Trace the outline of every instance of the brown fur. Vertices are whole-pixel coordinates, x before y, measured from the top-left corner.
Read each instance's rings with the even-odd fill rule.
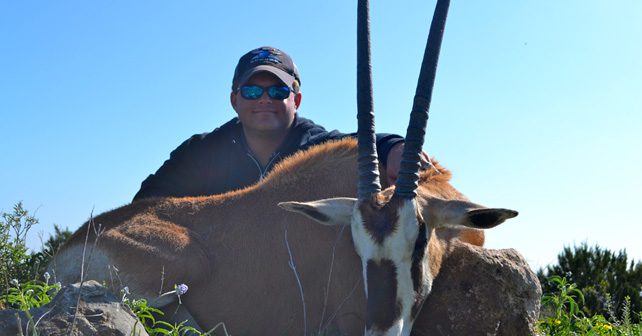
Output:
[[[281,210],[276,204],[282,201],[308,201],[332,197],[353,197],[356,192],[356,141],[348,139],[315,147],[283,161],[262,183],[240,190],[220,195],[203,197],[165,198],[142,200],[102,214],[93,220],[104,229],[89,262],[87,277],[107,281],[116,289],[128,285],[134,296],[142,296],[159,306],[168,305],[168,301],[155,299],[157,292],[170,290],[174,284],[187,283],[191,289],[181,300],[203,329],[208,329],[223,321],[232,334],[301,334],[303,330],[303,308],[295,275],[289,266],[288,245],[305,295],[308,332],[319,331],[359,334],[363,332],[365,300],[361,272],[361,262],[354,250],[348,228],[322,226],[298,215]],[[65,284],[79,279],[81,252],[90,223],[85,223],[65,245],[50,267]],[[450,173],[437,164],[440,174],[433,170],[422,173],[420,195],[433,193],[445,197],[464,197],[449,184]],[[107,271],[108,264],[119,268],[118,279]],[[95,233],[90,229],[89,241],[94,242]],[[442,255],[431,251],[437,248],[430,244],[431,256]],[[441,260],[431,261],[431,265],[439,265]]]

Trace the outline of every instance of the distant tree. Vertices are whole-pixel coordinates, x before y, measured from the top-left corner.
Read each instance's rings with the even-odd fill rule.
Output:
[[[575,283],[583,292],[585,299],[582,311],[589,316],[600,314],[604,316],[613,316],[622,309],[626,296],[630,297],[632,311],[637,312],[642,310],[641,296],[642,292],[642,263],[628,262],[626,251],[622,250],[616,254],[607,249],[600,248],[599,246],[589,247],[586,242],[573,248],[567,247],[558,256],[558,264],[549,266],[537,272],[544,294],[551,294],[556,290],[555,285],[546,281],[550,277],[556,275],[567,278],[570,283]],[[634,317],[639,321],[639,316]]]
[[[62,229],[56,224],[54,224],[54,234],[50,236],[44,244],[41,251],[31,254],[26,262],[26,266],[33,271],[36,276],[41,275],[44,271],[45,268],[51,260],[54,254],[58,251],[62,244],[70,238],[73,233],[66,228]]]

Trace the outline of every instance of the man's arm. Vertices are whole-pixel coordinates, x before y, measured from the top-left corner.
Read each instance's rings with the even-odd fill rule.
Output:
[[[404,138],[396,134],[382,133],[376,133],[376,144],[378,157],[380,162],[386,169],[386,174],[385,178],[389,185],[394,185],[396,181],[400,167],[401,158],[404,146]],[[310,139],[310,142],[305,146],[307,147],[327,141],[343,138],[349,136],[356,137],[356,133],[345,134],[334,130],[334,131],[323,133]],[[428,156],[425,152],[421,152],[421,160],[422,168],[427,168],[430,162]]]
[[[404,138],[398,135],[381,133],[376,135],[377,143],[377,150],[379,159],[385,168],[386,174],[385,178],[389,185],[394,185],[398,176],[404,145]],[[421,152],[421,164],[422,168],[427,168],[430,163],[428,155],[424,152]]]
[[[394,146],[404,142],[404,138],[396,134],[382,133],[376,133],[376,142],[377,152],[379,159],[383,165],[386,165],[389,153]],[[334,130],[328,132],[321,128],[322,132],[319,133],[312,136],[300,149],[306,149],[314,145],[317,145],[332,140],[342,139],[346,137],[352,137],[356,138],[357,133],[344,133]]]
[[[384,165],[386,168],[386,178],[389,185],[393,185],[397,183],[396,182],[400,168],[401,159],[404,148],[404,142],[398,142],[388,151],[386,163]],[[421,163],[421,168],[426,169],[430,167],[430,161],[428,155],[422,151],[420,155]]]

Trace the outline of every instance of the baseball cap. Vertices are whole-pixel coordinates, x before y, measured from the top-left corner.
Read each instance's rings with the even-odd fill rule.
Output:
[[[267,46],[263,46],[250,51],[241,57],[235,69],[232,86],[233,91],[243,84],[254,74],[265,71],[273,74],[279,78],[288,87],[292,88],[292,83],[296,80],[301,83],[297,67],[289,55],[279,49]]]

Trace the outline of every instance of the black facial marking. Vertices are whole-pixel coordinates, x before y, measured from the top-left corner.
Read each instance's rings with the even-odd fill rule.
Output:
[[[368,290],[366,327],[369,329],[376,328],[380,330],[388,330],[401,315],[401,304],[397,299],[397,291],[398,287],[397,280],[397,271],[396,267],[392,261],[385,259],[377,263],[375,261],[369,260],[367,264],[367,286]]]
[[[381,245],[387,236],[394,232],[397,228],[398,216],[398,210],[403,204],[401,199],[393,197],[388,203],[383,206],[379,206],[373,202],[362,202],[359,206],[363,221],[364,226],[366,230],[377,244]]]
[[[414,320],[419,312],[425,298],[427,288],[424,283],[423,272],[425,265],[424,266],[427,246],[428,248],[428,242],[426,232],[426,224],[422,222],[418,217],[417,219],[420,226],[419,233],[415,245],[412,258],[411,274],[413,283],[413,288],[415,293],[416,299],[411,310],[411,316]]]

